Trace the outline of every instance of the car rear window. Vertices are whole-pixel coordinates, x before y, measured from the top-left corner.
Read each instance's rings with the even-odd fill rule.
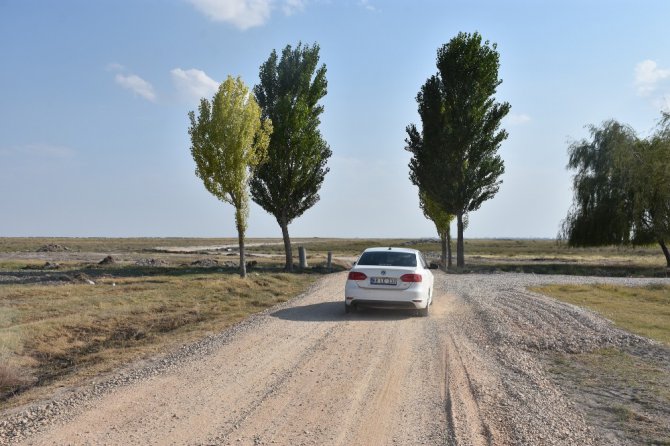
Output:
[[[417,265],[416,255],[413,253],[386,251],[373,251],[369,252],[364,252],[359,260],[357,264],[365,266],[388,266],[411,267],[416,267]]]

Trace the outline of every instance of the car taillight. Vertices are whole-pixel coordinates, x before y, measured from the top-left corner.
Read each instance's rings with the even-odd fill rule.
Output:
[[[358,281],[367,279],[367,277],[365,273],[359,272],[351,271],[348,276],[348,280],[353,280]]]
[[[400,277],[401,282],[422,282],[422,276],[419,274],[405,274]]]

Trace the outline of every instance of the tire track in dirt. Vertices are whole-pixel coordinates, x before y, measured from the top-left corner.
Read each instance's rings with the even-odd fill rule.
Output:
[[[451,441],[454,446],[481,446],[493,444],[491,432],[481,413],[467,366],[462,357],[452,336],[448,336],[447,345],[445,380],[447,390],[446,401],[446,412]]]

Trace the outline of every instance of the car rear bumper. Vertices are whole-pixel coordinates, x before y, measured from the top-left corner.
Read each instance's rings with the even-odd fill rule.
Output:
[[[347,305],[364,306],[374,308],[418,309],[423,309],[427,307],[429,303],[429,295],[428,290],[423,287],[412,288],[405,290],[383,290],[365,289],[355,286],[345,286],[345,302]]]
[[[425,308],[425,303],[422,307],[419,303],[400,301],[387,301],[377,300],[355,299],[347,300],[348,305],[353,305],[357,307],[375,308],[384,309],[418,309]]]

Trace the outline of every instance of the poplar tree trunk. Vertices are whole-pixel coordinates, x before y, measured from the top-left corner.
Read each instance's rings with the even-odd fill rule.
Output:
[[[447,261],[448,253],[447,255],[448,248],[447,237],[447,233],[442,233],[441,235],[440,233],[441,245],[441,257],[440,261],[442,269],[442,270],[446,271],[447,269]]]
[[[245,231],[243,223],[241,219],[243,218],[240,210],[236,208],[236,223],[238,235],[238,242],[240,257],[239,273],[242,278],[246,278],[246,272],[245,249]]]
[[[447,257],[448,259],[447,264],[447,268],[450,269],[452,268],[452,256],[451,243],[451,239],[450,230],[448,230],[446,234],[447,244]]]
[[[462,268],[465,266],[464,261],[464,244],[463,235],[464,229],[463,214],[459,213],[457,216],[457,267]]]
[[[285,253],[285,265],[284,270],[288,272],[293,272],[292,249],[288,229],[288,223],[279,222],[280,226],[281,226],[284,245]]]
[[[659,240],[659,243],[664,254],[666,259],[666,265],[669,269],[670,267],[670,252],[664,241],[665,240]]]

